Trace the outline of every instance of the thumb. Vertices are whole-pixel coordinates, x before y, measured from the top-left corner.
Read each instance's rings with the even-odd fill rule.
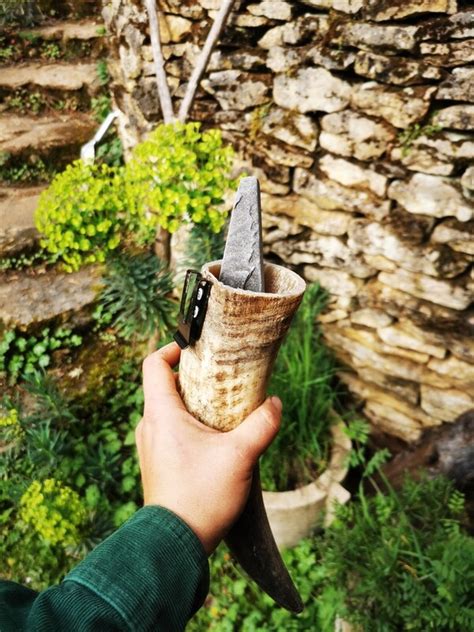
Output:
[[[231,432],[236,440],[241,444],[241,448],[245,451],[252,460],[256,462],[259,457],[269,446],[275,437],[279,430],[281,421],[282,403],[278,397],[273,396],[268,398],[254,411],[236,428]]]

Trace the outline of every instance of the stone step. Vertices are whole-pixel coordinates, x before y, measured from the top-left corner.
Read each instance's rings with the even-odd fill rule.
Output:
[[[90,140],[98,126],[97,122],[88,114],[77,113],[70,115],[51,114],[41,117],[10,115],[6,114],[0,115],[0,154],[6,154],[11,157],[18,156],[26,153],[33,154],[46,155],[52,150],[72,146],[79,146]]]
[[[0,256],[9,257],[32,247],[38,239],[38,233],[35,227],[34,216],[40,193],[44,190],[44,186],[23,188],[0,188]]]
[[[61,40],[65,41],[76,40],[80,40],[85,41],[99,38],[104,36],[99,29],[103,28],[103,24],[100,20],[94,19],[85,19],[81,20],[67,20],[51,25],[47,25],[31,29],[24,29],[24,33],[45,40]]]
[[[98,267],[89,266],[69,275],[54,269],[35,274],[23,272],[10,272],[0,274],[0,319],[7,328],[17,327],[26,330],[37,325],[41,325],[57,319],[66,320],[72,324],[84,324],[90,317],[90,310],[100,288],[100,271]]]
[[[61,62],[45,64],[44,62],[31,62],[2,68],[0,74],[0,89],[13,91],[27,86],[62,91],[77,91],[84,88],[93,96],[100,88],[96,63],[72,63]]]

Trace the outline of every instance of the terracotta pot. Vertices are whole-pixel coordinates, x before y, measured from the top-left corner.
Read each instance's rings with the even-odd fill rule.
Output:
[[[282,492],[263,491],[264,504],[277,545],[281,549],[294,546],[302,539],[310,535],[316,526],[322,523],[323,515],[326,527],[331,522],[334,516],[334,503],[344,504],[350,499],[350,494],[341,484],[348,471],[348,456],[352,445],[350,440],[343,430],[345,424],[339,419],[331,428],[333,440],[330,461],[328,467],[315,481],[294,490]]]

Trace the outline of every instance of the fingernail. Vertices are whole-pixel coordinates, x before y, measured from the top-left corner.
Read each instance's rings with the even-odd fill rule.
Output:
[[[282,409],[282,403],[279,397],[275,396],[271,396],[270,400],[272,404],[278,413],[280,413]]]

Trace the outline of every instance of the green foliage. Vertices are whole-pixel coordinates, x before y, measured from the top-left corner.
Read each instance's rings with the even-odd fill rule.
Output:
[[[27,376],[44,369],[51,364],[53,352],[60,349],[68,349],[79,346],[82,342],[82,338],[69,329],[59,328],[53,330],[49,327],[45,327],[38,336],[26,334],[14,329],[6,331],[0,341],[0,373],[6,376],[10,384],[15,384],[20,377]]]
[[[361,495],[360,502],[352,503],[340,508],[337,519],[318,548],[321,567],[321,585],[319,599],[324,603],[337,588],[341,598],[342,616],[366,632],[396,632],[400,630],[426,631],[470,630],[474,625],[473,593],[474,579],[474,541],[463,532],[461,525],[463,507],[458,494],[447,480],[440,478],[418,482],[407,480],[399,494],[390,491],[385,495],[379,494],[369,499]],[[457,526],[457,530],[445,531],[446,520]],[[332,616],[328,624],[335,622]]]
[[[261,460],[262,483],[265,489],[283,491],[310,482],[318,472],[324,469],[327,459],[329,431],[331,420],[331,411],[337,394],[333,382],[336,366],[332,355],[322,341],[320,329],[316,325],[315,319],[326,304],[326,293],[317,285],[309,285],[297,314],[277,358],[269,386],[269,392],[279,396],[283,404],[283,414],[281,430],[272,444]]]
[[[223,147],[221,133],[216,129],[201,131],[200,123],[174,124],[157,126],[146,140],[135,147],[132,158],[126,166],[126,177],[127,196],[132,220],[136,233],[145,241],[149,241],[158,225],[172,233],[183,223],[205,224],[214,232],[220,232],[225,222],[225,214],[220,209],[227,189],[236,184],[228,178],[233,154],[231,147]]]
[[[30,587],[41,589],[59,581],[65,573],[94,546],[136,511],[142,500],[138,462],[134,446],[134,429],[142,414],[143,402],[140,369],[130,364],[124,364],[113,381],[94,393],[95,400],[70,403],[50,379],[42,375],[34,375],[26,385],[29,395],[28,410],[23,410],[19,404],[5,398],[0,419],[0,443],[3,449],[0,464],[0,559],[5,560],[1,575],[23,583],[28,579]]]
[[[39,534],[43,540],[53,545],[61,543],[67,546],[77,544],[79,540],[80,528],[85,520],[86,512],[78,494],[68,486],[62,484],[53,478],[48,478],[41,482],[34,480],[20,499],[20,519]]]
[[[41,194],[35,218],[37,228],[44,235],[40,245],[51,253],[54,260],[62,260],[67,271],[77,270],[83,264],[105,261],[107,253],[116,249],[121,241],[124,228],[124,214],[127,209],[127,204],[124,198],[120,171],[116,168],[103,164],[88,165],[79,159],[67,167],[65,171],[57,175],[48,189]]]
[[[107,61],[104,59],[102,59],[97,62],[97,74],[99,82],[101,86],[106,86],[110,80],[110,76],[108,70]]]
[[[120,167],[123,163],[123,149],[121,141],[117,136],[108,133],[106,139],[101,142],[98,147],[96,145],[96,160],[99,164],[104,163],[113,167]]]
[[[205,630],[211,632],[286,632],[299,631],[315,632],[315,618],[316,604],[314,600],[314,593],[319,573],[318,567],[315,562],[314,543],[310,540],[304,540],[294,549],[283,551],[283,558],[288,569],[295,580],[305,605],[302,615],[296,616],[281,608],[276,607],[274,602],[243,574],[222,544],[212,557],[210,566],[211,574],[210,594],[204,606],[190,622],[186,628],[187,632],[201,632]]]
[[[51,261],[63,260],[66,271],[72,271],[87,263],[104,262],[108,254],[130,235],[139,243],[152,242],[158,225],[172,232],[183,222],[202,225],[217,233],[223,228],[226,214],[218,209],[227,188],[234,183],[227,178],[233,150],[223,147],[219,130],[201,132],[198,124],[161,125],[142,143],[135,148],[132,158],[126,166],[122,166],[122,149],[118,139],[112,139],[98,149],[99,164],[88,165],[80,160],[76,161],[55,177],[48,189],[42,193],[36,213],[36,226],[43,235],[41,244],[51,255]],[[100,117],[107,115],[110,105],[108,101]]]
[[[47,165],[42,159],[38,157],[33,161],[28,162],[24,161],[19,162],[11,159],[10,155],[4,152],[0,158],[0,180],[9,183],[32,182],[44,182],[50,179],[53,172],[52,168]]]
[[[62,55],[61,49],[57,43],[53,42],[44,42],[41,47],[41,57],[51,60],[59,59]]]
[[[11,269],[16,270],[20,270],[44,263],[46,263],[47,259],[44,252],[40,251],[28,252],[22,252],[18,254],[14,254],[8,257],[4,256],[0,261],[0,270],[7,270]]]
[[[444,128],[440,125],[430,123],[423,126],[417,123],[398,134],[398,141],[402,146],[402,156],[406,157],[409,153],[414,142],[422,136],[430,137],[441,131]]]
[[[111,110],[111,106],[112,104],[110,96],[103,94],[91,99],[91,108],[94,118],[100,123],[104,120]]]
[[[135,255],[124,253],[119,253],[110,260],[104,279],[105,286],[100,296],[96,317],[106,319],[119,335],[128,340],[134,337],[145,339],[157,331],[162,338],[174,325],[176,313],[176,302],[169,296],[173,289],[173,283],[171,274],[165,265],[152,253],[142,253]]]
[[[205,605],[186,628],[191,632],[206,630],[220,632],[257,632],[304,631],[333,632],[336,616],[340,616],[365,632],[397,632],[401,630],[455,632],[474,629],[473,589],[474,583],[474,540],[467,535],[462,527],[463,504],[459,493],[454,491],[450,482],[442,478],[434,480],[407,481],[399,493],[378,494],[368,499],[364,497],[339,508],[336,522],[321,536],[303,541],[293,549],[284,551],[283,556],[302,596],[305,608],[301,615],[295,616],[281,609],[242,574],[222,546],[211,559],[211,589]],[[457,533],[447,534],[444,527],[446,519],[457,525]]]

